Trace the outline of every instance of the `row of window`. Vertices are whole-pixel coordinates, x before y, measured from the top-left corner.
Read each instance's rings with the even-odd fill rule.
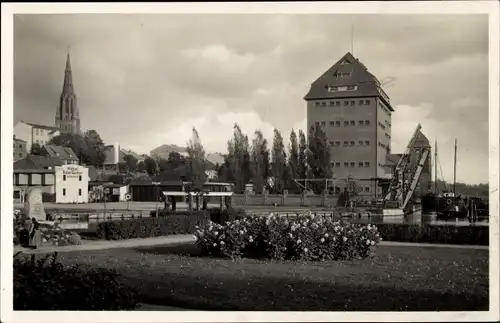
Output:
[[[78,195],[81,196],[82,196],[82,189],[79,189],[78,191]],[[63,196],[66,196],[66,190],[64,187],[62,192],[63,194]]]
[[[343,167],[353,168],[356,167],[356,166],[361,168],[361,167],[365,168],[366,167],[370,167],[370,162],[366,161],[357,162],[350,161],[352,162],[343,162]],[[336,168],[341,167],[342,163],[340,162],[331,162],[331,166]]]
[[[21,158],[23,158],[23,153],[18,153],[18,157]],[[13,156],[14,160],[16,158],[16,154],[14,151]]]
[[[378,122],[378,126],[385,130],[386,128],[386,126],[380,122]]]
[[[342,147],[354,147],[356,144],[356,142],[354,141],[343,141]],[[370,141],[368,140],[358,140],[357,145],[360,146],[368,146],[370,145]],[[329,141],[329,145],[332,147],[340,147],[341,145],[341,141]],[[384,144],[380,142],[378,142],[378,146],[385,149],[389,149],[389,146]]]
[[[380,142],[378,142],[378,146],[385,149],[388,149],[388,146]]]
[[[23,144],[20,144],[19,143],[18,148],[22,149],[23,148]],[[16,144],[14,142],[13,146],[14,150],[16,148]]]
[[[38,139],[34,141],[36,143],[41,146],[43,146],[47,144],[49,142],[46,140],[38,140]]]
[[[344,100],[343,105],[346,106],[354,106],[356,105],[356,101],[354,100]],[[337,106],[341,106],[341,101],[329,101],[329,106],[332,107]],[[327,101],[316,101],[316,106],[320,106],[325,107],[327,106]],[[359,105],[370,105],[370,100],[359,100]],[[339,87],[330,87],[333,89]],[[347,88],[347,90],[349,90],[349,86],[345,88]],[[354,88],[350,90],[355,90],[355,88]]]
[[[344,126],[354,126],[356,125],[356,121],[354,120],[344,120],[343,123]],[[336,121],[331,121],[329,122],[329,126],[334,127],[340,127],[342,123],[338,120]],[[370,120],[358,120],[358,125],[363,125],[361,126],[370,125]],[[326,126],[326,122],[324,121],[320,122],[315,122],[315,125],[318,126]]]
[[[387,120],[384,120],[384,122],[387,127],[391,127],[392,124]]]
[[[391,114],[390,110],[383,105],[384,104],[379,103],[379,107],[389,116],[391,116]]]
[[[35,128],[35,133],[38,137],[38,135],[42,135],[44,134],[44,130],[43,129]]]

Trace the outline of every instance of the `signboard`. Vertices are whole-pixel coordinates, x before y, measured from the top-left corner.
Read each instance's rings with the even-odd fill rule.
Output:
[[[131,195],[132,194],[128,193],[125,195],[125,199],[128,201],[132,200],[131,199]]]
[[[119,195],[120,193],[120,189],[118,188],[113,188],[113,195]]]
[[[63,175],[67,176],[65,177],[68,178],[78,178],[83,175],[83,170],[82,172],[81,168],[73,166],[65,166],[67,167],[63,167]]]

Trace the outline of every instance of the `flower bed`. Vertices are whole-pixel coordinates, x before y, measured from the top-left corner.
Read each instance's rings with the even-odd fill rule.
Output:
[[[118,273],[114,270],[99,268],[86,268],[80,265],[70,266],[64,266],[56,260],[57,254],[35,261],[35,255],[31,255],[31,260],[23,258],[14,257],[14,280],[13,284],[14,290],[13,301],[15,310],[110,310],[130,310],[136,308],[139,300],[139,294],[137,289],[125,286],[118,281]]]
[[[141,218],[116,221],[100,222],[97,227],[97,235],[98,239],[113,240],[118,240],[136,238],[142,238],[155,237],[169,235],[194,233],[196,225],[202,225],[209,221],[209,213],[204,211],[190,213],[184,212],[177,212],[163,217],[153,218]]]
[[[197,244],[204,254],[222,257],[230,257],[235,258],[240,257],[303,260],[341,260],[367,258],[381,240],[376,227],[371,225],[362,225],[339,221],[335,221],[330,218],[325,218],[308,213],[300,215],[293,219],[273,215],[267,216],[249,217],[229,222],[223,225],[211,222],[199,227],[195,234]]]
[[[489,226],[465,226],[443,225],[422,225],[400,224],[379,224],[378,226],[381,237],[387,241],[409,242],[426,243],[447,244],[470,245],[489,245]]]

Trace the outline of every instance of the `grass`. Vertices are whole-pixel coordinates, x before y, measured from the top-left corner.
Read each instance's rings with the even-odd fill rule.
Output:
[[[334,311],[338,310],[347,311],[426,311],[487,310],[489,301],[488,270],[488,251],[464,249],[401,247],[380,247],[373,258],[355,261],[307,262],[284,262],[247,259],[234,260],[199,257],[196,246],[189,244],[176,246],[77,252],[59,254],[63,263],[84,263],[97,266],[117,269],[124,281],[140,288],[144,303],[182,307],[187,309],[214,310]]]

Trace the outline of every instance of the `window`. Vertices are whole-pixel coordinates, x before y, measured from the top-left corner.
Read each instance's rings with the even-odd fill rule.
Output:
[[[331,141],[329,142],[330,146],[334,146],[335,142],[334,144],[334,141]]]
[[[80,174],[79,178],[79,181],[82,181],[82,176]]]
[[[358,121],[359,125],[364,125],[364,120],[360,120]]]
[[[330,106],[334,106],[335,104],[335,102],[334,101],[330,101],[329,104]]]
[[[350,167],[355,167],[355,162],[350,162]]]
[[[350,64],[348,60],[343,60],[341,63],[341,65],[345,65]]]
[[[370,104],[370,100],[365,100],[365,105],[369,105]]]
[[[349,163],[348,162],[344,162],[344,167],[349,167]]]
[[[38,135],[39,135],[39,130],[37,129],[39,128],[35,129],[35,134]]]
[[[360,100],[359,103],[360,105],[364,105],[364,100]]]
[[[343,144],[344,146],[348,146],[349,144],[349,142],[348,141],[344,141]]]
[[[66,175],[63,175],[63,181],[66,181]]]
[[[354,146],[355,145],[355,141],[350,141],[350,146]]]
[[[335,165],[335,167],[340,167],[340,162],[336,162]]]
[[[63,188],[63,196],[66,196],[66,190],[67,189]]]
[[[322,123],[321,121],[321,126],[325,126],[326,124],[327,123],[323,121]]]
[[[83,195],[82,194],[82,189],[79,189],[78,192],[79,196]]]
[[[344,126],[348,126],[349,125],[349,121],[344,121]]]
[[[40,135],[43,135],[43,129],[40,129]]]
[[[22,153],[17,154],[19,155],[19,158],[22,158]]]
[[[315,122],[316,127],[319,127],[320,123],[319,122]]]
[[[367,147],[370,143],[368,140],[365,140],[364,143]]]
[[[370,125],[370,120],[365,120],[364,124],[365,122],[365,125]]]
[[[351,106],[354,106],[355,105],[355,101],[353,100],[351,100],[350,103]]]
[[[341,142],[339,141],[335,141],[335,145],[338,146],[340,146]]]
[[[326,106],[326,101],[322,102],[321,104],[323,107]]]
[[[363,167],[364,165],[364,163],[362,162],[358,162],[358,167]]]
[[[335,104],[336,106],[340,106],[340,101],[336,101]]]
[[[316,107],[317,106],[320,106],[320,102],[315,102]]]
[[[348,106],[349,105],[349,101],[344,101],[344,106]]]
[[[335,122],[334,121],[330,121],[330,126],[333,126],[331,127],[335,126]]]
[[[351,126],[355,126],[355,121],[353,120],[351,120],[350,123]]]
[[[371,187],[367,186],[364,188],[365,192],[370,192],[370,188]]]
[[[352,86],[347,86],[347,90],[351,90],[351,91],[356,89],[356,86],[354,86],[350,85]]]
[[[336,126],[340,126],[341,125],[340,121],[337,121],[335,122]]]
[[[362,146],[363,144],[363,140],[359,140],[358,143],[358,145]]]
[[[364,162],[364,166],[367,167],[371,166],[370,165],[370,162]]]
[[[23,149],[21,148],[23,148],[22,144],[19,144],[19,148]]]

